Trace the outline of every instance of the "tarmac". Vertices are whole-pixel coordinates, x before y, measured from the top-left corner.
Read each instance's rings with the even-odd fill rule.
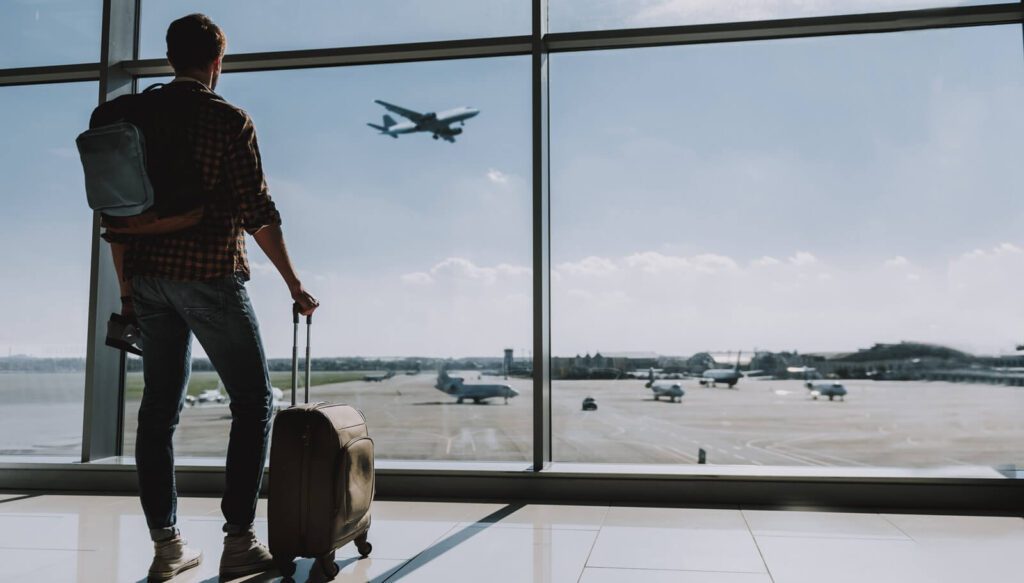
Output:
[[[844,401],[813,400],[801,381],[742,379],[735,389],[700,387],[695,379],[681,380],[686,393],[679,404],[656,400],[641,380],[593,381],[555,381],[553,388],[553,445],[555,462],[653,464],[697,464],[699,449],[705,449],[707,464],[738,465],[931,468],[943,467],[1024,465],[1024,388],[939,382],[863,381],[843,382],[849,392]],[[507,383],[521,393],[506,404],[499,398],[483,404],[455,404],[455,399],[433,388],[435,374],[399,375],[382,382],[353,382],[313,387],[311,400],[348,403],[364,411],[379,459],[529,462],[532,454],[532,380],[452,372],[470,383]],[[176,438],[178,456],[221,457],[225,454],[230,414],[226,405],[202,404],[184,409]],[[126,403],[126,456],[132,449],[137,402]],[[584,397],[597,399],[597,411],[581,411]]]

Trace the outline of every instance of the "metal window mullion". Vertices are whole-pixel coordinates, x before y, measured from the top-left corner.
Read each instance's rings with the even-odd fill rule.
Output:
[[[725,23],[553,33],[545,36],[548,52],[583,51],[728,42],[742,42],[778,39],[879,33],[989,25],[1024,23],[1024,6],[1020,3],[1000,4],[875,13]]]
[[[99,214],[94,212],[91,239],[90,290],[83,422],[82,461],[87,462],[121,454],[123,442],[124,380],[124,361],[123,354],[105,345],[106,323],[109,314],[120,310],[120,292],[111,256],[110,247],[101,240]],[[138,0],[103,0],[103,23],[99,86],[99,103],[105,102],[132,91],[134,83],[133,76],[119,65],[134,58],[137,50]]]
[[[269,52],[230,54],[225,56],[223,63],[223,72],[243,72],[365,65],[475,58],[489,58],[507,56],[524,56],[531,53],[533,37],[527,36],[504,37],[397,44]],[[171,68],[165,59],[131,60],[123,64],[124,69],[136,76],[153,76],[170,74]]]
[[[533,313],[533,471],[540,472],[552,461],[551,377],[550,373],[551,339],[550,272],[550,237],[551,233],[549,171],[549,120],[548,79],[549,67],[547,47],[544,38],[547,32],[547,0],[532,0],[533,29],[531,55],[532,168],[532,173]]]
[[[11,86],[90,81],[99,81],[100,75],[101,63],[83,63],[65,65],[28,67],[8,69],[0,69],[0,87]]]

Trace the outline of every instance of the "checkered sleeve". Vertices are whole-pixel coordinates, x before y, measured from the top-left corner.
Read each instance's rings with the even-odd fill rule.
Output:
[[[226,177],[241,220],[241,225],[249,234],[253,234],[264,226],[281,224],[280,214],[269,194],[263,170],[254,126],[249,116],[244,114],[241,131],[234,137],[229,145],[226,160]]]

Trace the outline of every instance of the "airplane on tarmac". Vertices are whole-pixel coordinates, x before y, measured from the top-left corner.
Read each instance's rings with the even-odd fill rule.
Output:
[[[681,398],[686,394],[680,382],[676,382],[656,381],[653,367],[649,371],[649,379],[645,386],[653,391],[654,395],[654,400],[660,400],[661,396],[669,397],[672,402],[676,402],[677,397],[681,403]]]
[[[206,390],[201,392],[196,396],[186,395],[186,403],[191,406],[201,403],[215,402],[218,403],[225,403],[227,399],[225,395],[221,393],[219,385],[218,388]]]
[[[280,389],[276,387],[271,387],[272,395],[272,410],[275,412],[279,411],[283,406],[284,392]]]
[[[385,374],[381,375],[370,374],[364,375],[363,380],[369,382],[381,382],[389,379],[395,376],[395,374],[393,371],[389,371]]]
[[[445,369],[441,367],[434,388],[457,398],[457,403],[463,403],[463,399],[471,399],[478,404],[487,399],[500,397],[504,398],[506,405],[509,398],[518,396],[519,392],[506,384],[465,384],[464,379],[460,377],[450,377]]]
[[[480,110],[469,107],[460,107],[440,112],[421,113],[379,100],[374,101],[388,110],[409,120],[405,122],[398,122],[387,114],[383,115],[382,125],[367,123],[367,125],[379,131],[381,135],[388,135],[397,139],[399,135],[420,132],[429,132],[435,140],[440,138],[451,143],[455,142],[455,137],[464,131],[460,128],[452,128],[451,124],[458,123],[463,127],[466,120],[479,114]]]
[[[705,370],[699,383],[703,386],[715,387],[717,383],[723,383],[727,384],[728,388],[733,388],[744,375],[739,369],[740,358],[742,351],[737,356],[737,361],[734,368],[716,369]]]
[[[832,402],[836,396],[843,402],[848,390],[841,384],[833,381],[809,381],[805,383],[806,388],[810,390],[810,394],[812,399],[816,400],[820,397],[827,397]]]

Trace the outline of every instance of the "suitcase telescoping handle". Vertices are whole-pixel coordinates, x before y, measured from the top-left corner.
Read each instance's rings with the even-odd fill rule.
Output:
[[[293,303],[293,339],[292,362],[292,397],[291,402],[292,406],[296,406],[296,397],[298,378],[298,343],[299,325],[300,307],[298,303]],[[307,315],[306,320],[305,375],[304,382],[304,401],[307,405],[309,401],[310,372],[311,370],[310,351],[310,344],[312,315]]]

